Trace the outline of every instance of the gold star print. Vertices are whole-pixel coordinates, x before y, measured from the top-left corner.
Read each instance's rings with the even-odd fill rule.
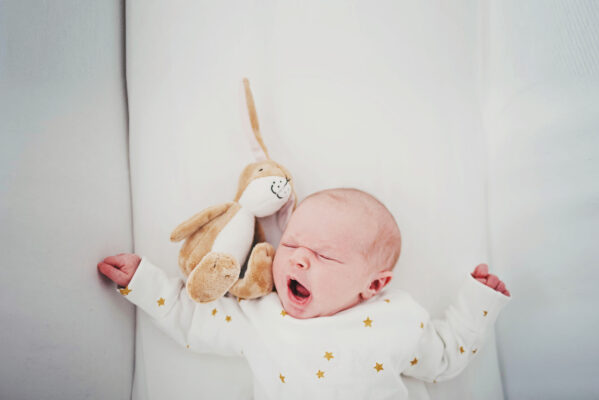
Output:
[[[218,311],[215,307],[212,311],[212,316],[215,316],[217,313]]]
[[[424,328],[424,325],[421,321],[420,327],[423,328]]]
[[[460,353],[464,353],[464,350],[463,346],[460,346],[459,351],[460,349]]]
[[[189,343],[188,345],[187,343],[186,348],[190,348]]]
[[[412,366],[416,364],[417,364],[418,360],[416,357],[411,361],[410,362]]]
[[[127,285],[127,287],[120,289],[119,290],[122,295],[128,295],[131,291],[128,287]]]
[[[483,310],[484,317],[485,316],[487,316],[488,312],[489,311]]]
[[[333,358],[334,358],[333,353],[331,352],[325,352],[324,357],[325,358],[329,361]]]
[[[386,299],[384,300],[386,303],[390,303],[390,299]]]
[[[433,383],[437,383],[436,379],[435,381],[434,379]]]
[[[165,303],[165,299],[161,297],[161,298],[157,300],[158,307],[159,306],[163,306]]]
[[[225,322],[230,322],[231,320],[231,316],[227,315],[225,319],[227,321]]]
[[[281,373],[279,377],[282,383],[285,383],[285,375],[284,377]]]
[[[372,322],[373,322],[368,316],[367,319],[363,321],[365,327],[372,327]]]
[[[474,349],[472,352],[474,355],[477,351],[477,349]]]
[[[281,314],[284,318],[287,314],[285,310],[282,310],[280,314]]]
[[[377,362],[373,368],[376,369],[377,373],[384,369],[382,363],[380,364]]]
[[[238,303],[240,303],[243,299],[239,297],[240,298],[237,298]]]
[[[324,378],[324,372],[320,370],[318,370],[318,372],[316,374],[318,378],[318,379],[323,378]]]

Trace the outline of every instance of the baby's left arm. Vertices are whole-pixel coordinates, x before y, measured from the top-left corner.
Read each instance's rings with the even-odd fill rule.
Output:
[[[444,319],[430,320],[422,325],[423,332],[415,351],[402,374],[420,379],[429,382],[435,382],[450,379],[459,374],[476,354],[482,345],[488,332],[492,327],[500,311],[511,299],[509,291],[505,288],[505,284],[494,275],[489,274],[487,264],[478,265],[473,273],[468,275],[464,281],[453,304],[447,308]]]

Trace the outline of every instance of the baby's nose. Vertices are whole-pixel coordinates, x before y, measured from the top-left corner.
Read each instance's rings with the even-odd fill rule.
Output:
[[[291,260],[294,266],[300,269],[308,269],[310,266],[309,253],[306,249],[299,247],[300,248],[296,248],[291,258]]]
[[[307,269],[309,266],[309,262],[306,260],[299,260],[296,264],[296,266],[300,269]]]

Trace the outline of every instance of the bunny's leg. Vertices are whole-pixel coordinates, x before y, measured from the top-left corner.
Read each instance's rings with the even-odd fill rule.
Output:
[[[247,270],[243,279],[238,280],[229,290],[230,293],[239,298],[246,299],[250,299],[260,297],[266,295],[272,291],[273,287],[272,264],[275,251],[273,246],[266,242],[256,244],[252,251],[248,261]]]
[[[192,271],[187,280],[187,291],[191,299],[197,302],[204,303],[216,300],[224,295],[238,279],[240,272],[240,266],[234,257],[224,253],[213,252],[209,252]]]

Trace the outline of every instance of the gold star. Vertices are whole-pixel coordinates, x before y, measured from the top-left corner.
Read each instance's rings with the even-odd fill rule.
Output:
[[[165,299],[161,297],[161,298],[157,300],[158,307],[159,306],[163,306],[165,303]]]
[[[218,311],[215,307],[212,311],[212,316],[215,316],[217,313]]]
[[[472,352],[474,355],[477,351],[477,349],[474,349]]]
[[[186,348],[190,348],[189,343],[188,345],[187,343]]]
[[[377,370],[377,373],[384,369],[382,363],[380,364],[377,362],[373,368]]]
[[[333,358],[334,358],[333,353],[331,352],[325,352],[324,357],[325,358],[329,361]]]
[[[390,303],[390,299],[386,299],[384,300],[386,303]]]
[[[318,378],[318,379],[323,378],[324,378],[324,372],[320,370],[318,370],[318,372],[316,374]]]
[[[459,351],[460,349],[460,353],[464,353],[464,350],[463,346],[460,346]]]
[[[231,320],[231,316],[227,315],[225,319],[227,321],[225,322],[230,322]]]
[[[416,357],[411,361],[410,362],[412,366],[416,364],[417,364],[418,360]]]
[[[282,383],[285,383],[285,375],[284,377],[281,373],[279,377]]]
[[[365,327],[372,327],[372,322],[373,322],[368,316],[367,319],[363,321]]]
[[[122,295],[128,295],[131,291],[128,287],[127,285],[127,287],[120,289],[119,290]]]
[[[421,321],[420,327],[423,328],[424,328],[424,325]]]
[[[435,381],[434,379],[433,383],[437,383],[436,379]]]
[[[238,303],[240,303],[243,299],[239,297],[240,298],[237,298]]]
[[[489,311],[483,310],[484,316],[487,316],[488,312]]]
[[[284,317],[284,316],[288,315],[287,314],[285,310],[282,310],[280,314]]]

